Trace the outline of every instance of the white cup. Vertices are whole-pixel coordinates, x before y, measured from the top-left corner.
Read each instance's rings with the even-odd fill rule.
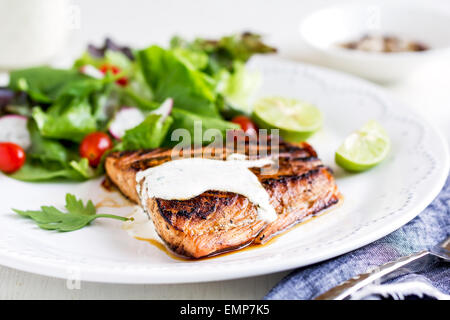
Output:
[[[0,69],[7,70],[26,67],[46,63],[58,53],[64,46],[69,30],[68,20],[69,6],[69,0],[0,0]]]

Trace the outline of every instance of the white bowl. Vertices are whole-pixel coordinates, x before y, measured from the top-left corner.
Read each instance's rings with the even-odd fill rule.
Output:
[[[391,82],[403,78],[419,66],[433,58],[450,53],[450,14],[438,10],[411,4],[404,5],[384,3],[382,4],[344,4],[326,8],[315,12],[306,17],[300,24],[300,33],[305,43],[313,49],[318,56],[320,62],[330,67],[340,69],[379,82]],[[358,39],[365,34],[392,35],[402,39],[421,42],[429,46],[429,50],[417,52],[381,53],[367,52],[342,48],[336,44]]]

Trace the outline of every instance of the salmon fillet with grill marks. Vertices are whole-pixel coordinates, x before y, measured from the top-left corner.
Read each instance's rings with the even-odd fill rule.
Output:
[[[261,174],[261,168],[249,168],[257,177],[270,196],[270,201],[278,216],[276,220],[270,223],[257,219],[257,207],[244,196],[233,193],[210,190],[190,200],[167,200],[155,198],[148,199],[147,212],[160,236],[172,250],[181,255],[197,258],[235,249],[250,243],[264,243],[274,236],[299,222],[305,218],[333,205],[339,201],[339,193],[330,169],[324,166],[311,146],[306,143],[295,145],[281,142],[279,146],[279,169],[273,174]],[[105,166],[108,177],[120,190],[123,194],[136,203],[140,201],[136,189],[136,172],[171,161],[171,149],[155,149],[149,150],[118,152],[110,154],[106,159]],[[258,145],[246,143],[245,154],[255,154],[253,148],[261,149]],[[224,148],[223,159],[234,151]],[[269,145],[267,152],[270,156],[272,151]],[[199,148],[191,152],[199,152],[203,149]]]

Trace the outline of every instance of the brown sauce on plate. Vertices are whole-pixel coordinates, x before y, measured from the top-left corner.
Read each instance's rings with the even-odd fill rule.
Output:
[[[232,248],[227,248],[226,250],[214,253],[205,257],[199,258],[197,259],[180,255],[176,253],[171,250],[163,243],[155,239],[148,239],[136,237],[137,240],[145,241],[167,254],[171,259],[187,262],[192,262],[203,261],[226,256],[239,252],[248,251],[261,248],[270,245],[277,241],[279,237],[295,229],[328,213],[341,206],[343,201],[343,197],[344,196],[340,195],[339,200],[337,204],[314,215],[309,216],[300,221],[286,230],[282,231],[275,235],[267,241],[261,244],[258,244],[251,242]]]
[[[104,189],[110,192],[114,191],[118,190],[117,189],[113,182],[112,182],[108,176],[105,176],[105,177],[102,182],[101,185]]]
[[[117,201],[119,200],[112,198],[114,197],[106,197],[101,200],[95,204],[96,209],[103,207],[116,208],[120,208],[132,206],[135,204],[131,202],[128,199],[121,197],[121,201]]]

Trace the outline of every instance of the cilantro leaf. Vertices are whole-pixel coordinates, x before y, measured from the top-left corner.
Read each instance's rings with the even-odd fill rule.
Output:
[[[35,221],[40,228],[48,230],[55,230],[63,232],[78,230],[88,225],[92,221],[98,218],[110,218],[125,221],[129,220],[127,218],[115,215],[105,214],[96,214],[96,208],[90,199],[84,206],[82,200],[78,200],[73,194],[66,194],[66,208],[68,212],[65,213],[52,206],[41,206],[41,211],[36,211],[32,210],[24,211],[16,209],[12,209],[13,211],[22,216],[30,218]]]

